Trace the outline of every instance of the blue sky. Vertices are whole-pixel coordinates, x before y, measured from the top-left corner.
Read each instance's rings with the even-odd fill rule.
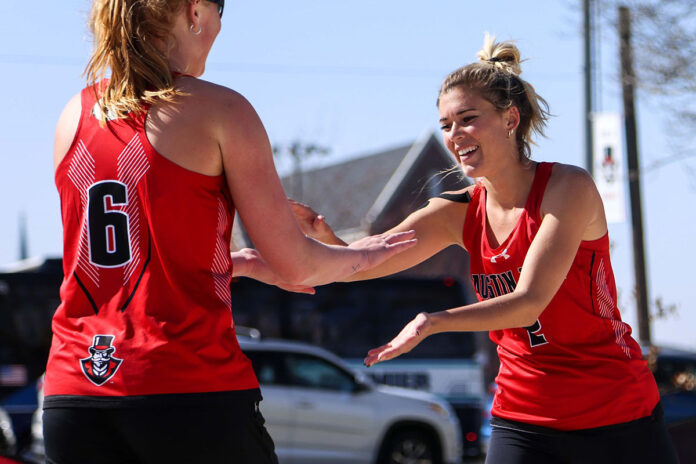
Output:
[[[503,39],[515,39],[526,61],[523,65],[523,75],[549,103],[553,114],[546,137],[533,150],[534,159],[583,165],[581,18],[572,1],[540,0],[529,2],[498,0],[488,2],[428,0],[307,0],[227,1],[222,30],[209,58],[205,78],[243,93],[256,107],[274,144],[285,144],[297,139],[329,146],[333,153],[312,163],[326,164],[407,143],[438,127],[435,101],[440,81],[450,70],[474,60],[486,30]],[[86,24],[90,1],[64,0],[32,8],[31,17],[7,21],[0,30],[0,99],[5,109],[0,115],[0,265],[15,261],[18,255],[18,216],[25,213],[29,228],[29,252],[37,257],[61,255],[61,228],[58,197],[54,188],[51,157],[55,123],[65,102],[83,86],[81,74],[89,56],[91,40]],[[695,256],[689,245],[695,222],[696,179],[679,162],[648,170],[653,163],[673,154],[669,131],[665,130],[665,110],[659,102],[639,93],[640,160],[645,169],[642,180],[649,288],[649,295],[678,305],[678,315],[653,323],[653,339],[658,343],[696,349],[696,318],[691,306],[693,279],[688,267]],[[635,327],[630,227],[627,223],[610,226],[614,263],[623,317]],[[622,97],[615,81],[619,71],[615,32],[605,29],[601,49],[603,79],[601,110],[620,110]]]

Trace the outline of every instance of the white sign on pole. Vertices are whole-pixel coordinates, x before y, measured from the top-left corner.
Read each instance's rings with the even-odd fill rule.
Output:
[[[595,182],[604,204],[606,218],[609,223],[620,223],[626,221],[625,202],[625,189],[624,156],[622,139],[622,120],[620,115],[616,113],[594,113],[592,118],[594,135],[593,158],[593,173]]]

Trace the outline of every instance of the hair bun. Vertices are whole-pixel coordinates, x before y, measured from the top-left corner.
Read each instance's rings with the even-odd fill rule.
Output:
[[[498,69],[518,75],[522,74],[521,66],[520,53],[517,47],[511,42],[496,42],[495,37],[486,32],[482,49],[477,53],[477,57],[482,61],[490,64]]]

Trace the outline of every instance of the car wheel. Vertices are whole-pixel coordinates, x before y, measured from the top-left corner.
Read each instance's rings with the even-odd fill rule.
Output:
[[[405,430],[398,430],[390,434],[383,444],[380,455],[378,460],[378,464],[440,464],[440,460],[438,454],[434,441],[429,434],[419,431],[411,429]]]

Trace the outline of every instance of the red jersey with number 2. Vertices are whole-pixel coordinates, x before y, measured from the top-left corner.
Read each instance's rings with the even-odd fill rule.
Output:
[[[47,402],[54,395],[112,396],[121,397],[156,394],[234,391],[259,388],[249,361],[240,350],[235,334],[230,307],[231,262],[229,254],[233,207],[224,176],[207,176],[184,169],[156,152],[149,143],[144,128],[146,111],[129,119],[109,120],[103,128],[95,116],[99,111],[92,87],[81,91],[82,114],[72,146],[56,170],[56,183],[60,197],[64,232],[64,280],[60,290],[61,303],[53,318],[53,340],[47,368],[45,391]]]
[[[606,235],[596,240],[581,242],[574,261],[563,283],[550,303],[531,327],[491,331],[490,338],[496,343],[500,363],[492,415],[505,419],[562,430],[577,430],[626,422],[649,415],[659,400],[655,381],[642,356],[640,347],[631,336],[631,328],[621,320],[617,305],[616,289],[609,253],[609,239]],[[512,292],[515,288],[527,252],[541,224],[540,207],[553,164],[539,163],[525,207],[513,231],[498,247],[490,246],[487,235],[486,192],[482,184],[475,185],[468,209],[463,234],[464,245],[470,254],[470,270],[475,291],[480,301]]]

